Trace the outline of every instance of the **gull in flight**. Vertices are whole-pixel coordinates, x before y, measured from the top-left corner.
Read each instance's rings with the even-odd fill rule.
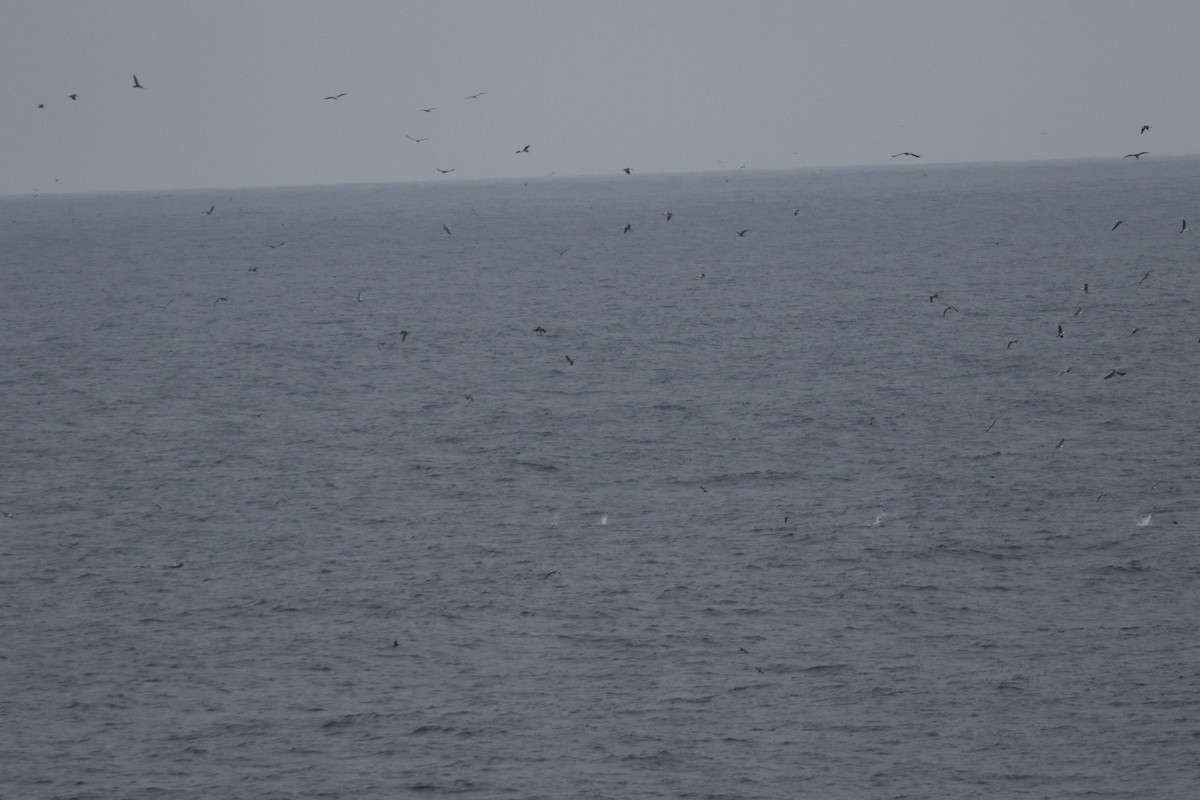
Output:
[[[344,96],[346,96],[347,92],[343,92],[335,95],[329,96],[324,97],[323,99],[328,100],[337,100]]]
[[[439,173],[446,174],[454,171],[454,168],[447,169],[437,168],[435,167]]]
[[[1140,151],[1142,152],[1128,154],[1122,157],[1125,158],[1133,157],[1138,161],[1142,155],[1148,154],[1148,151]]]
[[[736,235],[739,237],[744,237],[747,232],[751,229],[742,229],[744,230],[735,231]]]
[[[438,107],[431,107],[427,108],[423,108],[419,110],[422,112],[427,113],[431,112],[437,108]]]
[[[424,141],[431,137],[427,137],[429,136],[419,138],[415,138],[411,136],[406,134],[406,137],[414,142],[419,143]]]
[[[1151,126],[1147,125],[1142,125],[1140,131],[1141,134],[1143,134],[1149,130],[1150,130]]]
[[[516,151],[515,150],[516,154],[529,153],[531,145],[527,145],[522,148]]]
[[[464,100],[477,99],[488,92],[484,91],[465,97]]]
[[[1115,231],[1117,227],[1118,227],[1126,221],[1123,219],[1118,219],[1109,231]]]
[[[908,156],[916,158],[920,158],[921,156],[917,154],[910,152],[906,151],[904,152],[898,153],[891,156],[893,158],[903,156]]]
[[[133,84],[132,88],[141,89],[147,88],[140,84],[135,73],[133,76]]]
[[[445,232],[448,235],[452,235],[451,231],[446,224],[443,223],[441,227]]]
[[[1186,219],[1182,220],[1181,228],[1179,232],[1181,234],[1188,230]]]

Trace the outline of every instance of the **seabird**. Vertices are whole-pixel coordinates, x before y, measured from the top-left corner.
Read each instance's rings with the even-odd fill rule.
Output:
[[[940,297],[940,292],[937,292],[929,296],[929,301],[932,303],[934,299]]]
[[[465,97],[464,100],[476,99],[483,95],[488,93],[484,91]]]
[[[798,216],[801,210],[802,209],[797,209],[793,212],[793,216]]]
[[[948,312],[953,311],[957,313],[959,311],[955,306],[947,305],[944,310],[942,316],[944,317]]]
[[[1110,232],[1115,230],[1118,227],[1126,221],[1123,219],[1118,219],[1115,223],[1110,230]]]
[[[1064,331],[1060,323],[1057,327],[1057,333],[1056,338],[1064,338]]]
[[[406,138],[408,138],[413,141],[417,143],[423,142],[429,138],[428,136],[419,138],[416,138],[406,134]]]
[[[439,168],[435,168],[438,172],[442,174],[446,174],[454,171],[454,168],[446,169]]]
[[[1136,327],[1131,331],[1131,335],[1135,335],[1140,331],[1140,327]]]
[[[564,254],[570,250],[569,246],[568,248],[559,249],[557,248],[551,248],[557,253],[561,256],[566,255]]]
[[[78,99],[78,94],[71,94],[67,96],[72,100],[75,101]]]
[[[1133,157],[1137,160],[1140,160],[1140,156],[1148,154],[1148,151],[1139,151],[1141,152],[1128,154],[1122,157],[1125,158]]]
[[[993,420],[993,421],[990,425],[985,428],[985,432],[990,432],[990,431],[998,421],[998,418],[997,418]]]
[[[1182,220],[1181,228],[1179,232],[1181,234],[1188,230],[1186,219]]]
[[[468,400],[469,401],[473,401],[473,395],[469,394],[464,394],[464,399]]]
[[[744,237],[745,235],[750,229],[744,229],[735,232],[738,237]]]
[[[1021,343],[1019,339],[1015,339],[1017,340],[1009,340],[1007,344],[1006,349],[1008,349],[1015,344],[1017,344]]]
[[[891,156],[892,158],[903,156],[908,156],[916,158],[922,157],[917,154],[910,152],[906,151],[904,152],[898,153]]]
[[[1058,449],[1062,447],[1062,446],[1065,442],[1065,437],[1064,437],[1055,445],[1055,449]]]
[[[1125,371],[1119,371],[1114,369],[1103,378],[1108,379],[1115,376],[1120,377],[1127,375]]]
[[[1149,130],[1150,130],[1151,126],[1147,125],[1142,125],[1140,130],[1140,134],[1143,134]]]
[[[1073,368],[1069,367],[1059,372],[1061,373],[1059,373],[1060,376],[1067,373],[1071,372],[1072,369]]]
[[[566,355],[565,358],[569,364],[573,366],[575,362],[574,361],[569,355]]]
[[[515,150],[516,154],[529,153],[531,145],[525,145],[524,147],[516,151]]]
[[[275,249],[286,244],[286,241],[282,241],[274,245],[270,244],[265,245],[272,249]]]
[[[622,169],[627,175],[632,173],[631,172],[631,168],[630,167],[626,167]]]
[[[40,103],[37,105],[37,108],[42,109],[44,109],[46,104]]]
[[[133,76],[133,84],[132,88],[141,89],[147,88],[140,84],[135,73]]]
[[[422,112],[427,113],[431,112],[437,108],[438,107],[431,107],[427,108],[423,108],[419,110]]]
[[[539,325],[532,330],[540,334],[544,334],[548,331],[545,328]]]
[[[218,302],[224,301],[228,301],[227,297],[222,296],[217,298],[213,301],[213,308],[214,306],[214,309]]]
[[[346,91],[332,96],[327,96],[322,99],[326,100],[336,100],[343,96],[347,95]]]
[[[448,226],[443,223],[441,227],[445,232],[448,235],[452,235],[451,231],[448,227]]]
[[[665,217],[666,221],[670,221],[673,217],[673,212],[664,212],[663,215]]]
[[[363,302],[362,293],[360,290],[357,295],[357,302]]]
[[[1084,285],[1083,283],[1082,290],[1086,293],[1088,293],[1089,289],[1088,288],[1089,284],[1085,283]]]
[[[408,332],[405,330],[401,330],[399,333],[402,342],[407,338]]]
[[[1139,280],[1138,285],[1140,285],[1148,278],[1151,273],[1150,271],[1147,271],[1143,277]]]
[[[257,272],[259,268],[258,266],[253,266],[248,268],[248,271],[253,272]]]
[[[560,574],[558,570],[552,570],[548,572],[543,576],[543,579],[547,579],[552,576],[556,574]]]
[[[623,228],[623,233],[627,233],[631,231],[632,227],[630,223],[626,223]]]
[[[215,205],[211,205],[209,210],[206,211],[205,214],[210,215],[215,211]]]

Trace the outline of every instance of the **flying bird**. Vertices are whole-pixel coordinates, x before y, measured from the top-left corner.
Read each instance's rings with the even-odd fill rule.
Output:
[[[1179,232],[1181,234],[1188,230],[1186,219],[1182,220],[1181,228]]]
[[[222,297],[217,297],[213,302],[213,307],[215,308],[217,304],[218,303],[222,301],[228,301],[228,297],[220,296]]]
[[[630,167],[627,167],[623,168],[623,173],[624,171],[626,175],[631,174],[631,169]]]
[[[542,334],[546,333],[547,331],[545,328],[539,325],[533,329],[533,331]]]
[[[71,94],[67,96],[72,100],[75,101],[78,99],[78,94]]]
[[[1151,272],[1147,271],[1143,277],[1139,280],[1138,285],[1140,285],[1150,276]]]
[[[1114,369],[1103,378],[1108,379],[1114,377],[1114,376],[1121,377],[1126,375],[1126,372],[1120,371]]]
[[[527,145],[522,148],[516,151],[515,150],[516,154],[529,153],[531,145]]]
[[[425,136],[427,137],[416,138],[406,134],[406,137],[416,143],[422,142],[426,140],[431,137]]]
[[[632,225],[628,223],[626,223],[623,227],[623,233],[627,233],[631,231],[632,227]]]
[[[327,96],[322,99],[326,100],[337,100],[344,96],[346,96],[347,92],[342,92],[331,96]]]
[[[140,83],[135,73],[133,76],[133,84],[132,88],[141,89],[147,88],[140,84]]]
[[[1064,437],[1056,444],[1054,449],[1058,449],[1062,447],[1062,446],[1065,442],[1065,437]]]
[[[953,311],[957,313],[958,309],[951,305],[947,305],[943,311],[942,316],[945,317],[948,312]]]
[[[443,223],[441,226],[447,235],[452,235],[451,231],[446,224]]]
[[[1057,326],[1057,334],[1056,338],[1064,338],[1064,333],[1061,324]]]
[[[488,92],[484,91],[465,97],[464,100],[477,99]]]
[[[891,156],[893,158],[903,156],[908,156],[916,158],[920,158],[921,156],[917,154],[910,152],[906,151],[904,152],[898,153]]]
[[[1133,157],[1138,161],[1142,155],[1148,154],[1148,151],[1140,151],[1142,152],[1128,154],[1122,157],[1125,158]]]
[[[666,221],[670,221],[673,217],[673,212],[664,212],[663,215],[665,217]]]
[[[212,205],[205,213],[204,211],[205,214],[210,215],[215,211],[215,205]]]
[[[272,249],[275,249],[286,244],[285,240],[280,242],[272,245],[273,244],[269,244],[265,245]]]
[[[751,229],[744,229],[735,232],[738,237],[744,237],[747,232]]]
[[[1016,340],[1009,340],[1007,344],[1006,349],[1012,348],[1011,347],[1015,344],[1019,344],[1021,343],[1019,339],[1014,339]]]
[[[940,292],[937,292],[929,296],[929,301],[932,303],[935,299],[940,297]]]
[[[574,361],[568,354],[565,358],[569,364],[573,366],[575,362]]]
[[[1143,134],[1149,130],[1150,130],[1151,126],[1147,125],[1142,125],[1140,131],[1141,134]]]
[[[1118,227],[1126,221],[1123,219],[1118,219],[1109,231],[1115,231],[1117,227]]]
[[[419,110],[422,112],[427,113],[431,112],[437,108],[438,107],[431,107],[427,108],[423,108]]]
[[[454,168],[446,169],[439,168],[435,168],[438,172],[442,174],[446,174],[455,171]]]

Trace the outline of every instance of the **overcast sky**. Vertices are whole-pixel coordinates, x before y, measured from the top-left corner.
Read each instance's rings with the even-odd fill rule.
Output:
[[[715,0],[513,0],[506,2],[447,0],[5,0],[0,20],[0,194],[470,179],[562,175],[707,171],[726,169],[917,163],[891,154],[911,150],[925,163],[1120,156],[1145,149],[1154,157],[1200,153],[1200,3],[1195,0],[804,0],[727,2]],[[134,73],[146,90],[132,88]]]

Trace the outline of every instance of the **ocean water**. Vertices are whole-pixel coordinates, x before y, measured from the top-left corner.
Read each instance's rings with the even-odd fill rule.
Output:
[[[1200,783],[1200,315],[1200,242],[1180,219],[1200,216],[1200,158],[761,172],[109,195],[0,198],[0,599],[0,796],[18,798],[855,798],[1183,798]]]

